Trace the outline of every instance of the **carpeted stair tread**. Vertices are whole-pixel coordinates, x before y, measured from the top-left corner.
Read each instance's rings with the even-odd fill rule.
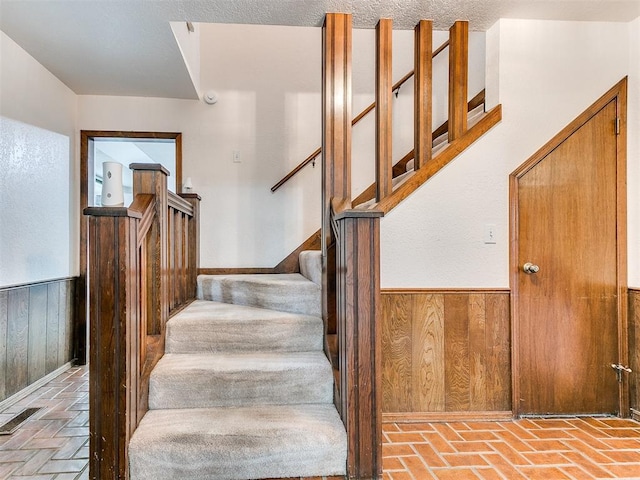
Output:
[[[210,353],[232,351],[241,352],[246,351],[255,352],[260,351],[283,352],[322,350],[323,324],[321,318],[312,316],[204,300],[196,300],[181,312],[171,318],[167,324],[166,353]]]
[[[131,480],[195,479],[206,480],[239,480],[290,477],[315,477],[346,474],[346,436],[344,427],[333,405],[324,405],[259,406],[234,408],[224,407],[204,409],[154,410],[147,413],[132,437],[129,451]]]
[[[331,367],[323,351],[310,352],[282,353],[234,353],[212,354],[165,354],[152,371],[149,388],[149,409],[158,409],[214,407],[216,406],[269,405],[294,403],[301,404],[323,403],[331,404],[333,400],[333,379]]]
[[[346,432],[333,403],[333,372],[323,350],[323,323],[321,318],[320,285],[299,274],[203,276],[198,277],[198,299],[170,319],[166,326],[165,354],[153,369],[149,383],[149,409],[131,438],[129,449],[130,480],[198,479],[209,480],[237,480],[344,475],[346,468]],[[302,258],[305,275],[318,282],[321,277],[317,251]]]
[[[209,300],[240,305],[244,305],[321,317],[321,287],[300,274],[257,274],[253,275],[198,275],[198,299]]]

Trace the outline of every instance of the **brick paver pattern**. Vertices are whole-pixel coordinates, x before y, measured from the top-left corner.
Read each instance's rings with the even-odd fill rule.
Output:
[[[28,407],[42,408],[32,416],[11,435],[0,435],[0,479],[23,480],[63,480],[88,479],[89,436],[88,399],[88,368],[74,367],[54,379],[0,413],[0,426]]]
[[[475,479],[495,480],[542,479],[546,480],[565,479],[581,480],[602,479],[640,479],[640,424],[624,418],[591,418],[527,419],[505,422],[396,423],[384,424],[383,464],[384,480]],[[21,480],[88,480],[88,371],[86,367],[74,367],[0,413],[0,425],[27,407],[42,407],[11,436],[0,436],[0,479]],[[325,480],[339,480],[337,476]]]
[[[640,423],[631,420],[607,417],[526,419],[504,422],[462,422],[409,424],[411,423],[384,424],[383,464],[384,480],[474,479],[497,480],[543,479],[548,480],[564,479],[580,480],[603,479],[640,479]]]

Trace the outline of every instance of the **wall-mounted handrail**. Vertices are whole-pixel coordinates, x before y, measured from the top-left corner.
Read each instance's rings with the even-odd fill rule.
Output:
[[[322,149],[320,146],[304,160],[300,163],[270,189],[273,193],[277,190],[294,176],[308,164],[314,162],[317,157],[322,153]],[[400,89],[414,74],[414,70],[411,70],[393,85],[391,89],[397,95]],[[373,102],[355,117],[353,119],[351,123],[353,127],[376,107],[376,102]],[[449,40],[446,41],[432,53],[432,58],[434,58],[449,46]]]

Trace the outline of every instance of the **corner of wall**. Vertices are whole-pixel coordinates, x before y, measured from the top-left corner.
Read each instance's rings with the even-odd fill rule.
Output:
[[[170,22],[170,26],[196,94],[199,98],[201,93],[200,78],[201,67],[200,46],[201,38],[199,24],[192,24],[194,31],[189,31],[185,21],[178,21],[176,22]]]
[[[486,41],[485,82],[485,109],[489,111],[500,103],[500,28],[501,22],[499,19],[494,25],[487,30],[485,39]]]

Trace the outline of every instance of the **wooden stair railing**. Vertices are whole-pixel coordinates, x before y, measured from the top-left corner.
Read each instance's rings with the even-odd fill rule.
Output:
[[[381,442],[381,352],[378,314],[380,310],[380,218],[465,149],[501,119],[500,105],[483,115],[470,129],[467,120],[468,109],[484,102],[483,92],[467,103],[468,22],[457,22],[450,28],[449,51],[449,122],[432,133],[431,114],[431,57],[428,53],[432,34],[432,22],[422,20],[415,28],[416,47],[415,51],[416,93],[414,103],[414,150],[398,162],[405,168],[408,161],[415,156],[415,168],[399,186],[393,187],[392,180],[395,175],[390,156],[391,136],[391,20],[381,19],[377,27],[376,67],[376,180],[370,191],[375,200],[372,204],[355,207],[351,195],[351,43],[351,16],[347,14],[327,14],[323,31],[323,140],[322,191],[323,317],[328,335],[338,334],[325,345],[334,345],[338,352],[327,352],[338,371],[337,378],[336,405],[347,431],[347,478],[352,479],[379,479],[382,474]],[[431,150],[434,134],[448,133],[449,144],[434,157]]]
[[[395,178],[407,172],[407,164],[415,158],[415,147],[393,165],[392,178]],[[374,182],[361,192],[357,197],[353,199],[353,205],[357,206],[374,198],[376,194],[376,183]],[[468,112],[470,112],[484,103],[485,99],[485,91],[484,89],[468,102]],[[434,141],[443,135],[448,134],[448,119],[432,132],[432,141]],[[427,158],[431,159],[432,152],[430,150]],[[427,163],[426,160],[423,165]]]
[[[273,193],[286,183],[301,170],[310,163],[315,163],[316,159],[322,152],[322,147],[319,147],[295,167],[277,183],[270,188]],[[406,74],[391,87],[391,92],[394,92],[397,96],[400,89],[408,80],[414,76],[415,70],[412,70]],[[351,125],[354,126],[361,120],[377,107],[375,101],[362,110],[351,122]],[[435,58],[437,56],[449,46],[449,40],[447,40],[431,54],[431,58]]]
[[[152,369],[164,353],[164,330],[169,316],[195,297],[198,260],[198,228],[199,196],[195,194],[177,196],[167,192],[166,179],[168,172],[159,164],[134,164],[134,200],[130,207],[87,207],[83,213],[88,216],[90,305],[90,460],[90,475],[91,479],[108,480],[128,478],[128,442],[148,408],[149,377]]]

